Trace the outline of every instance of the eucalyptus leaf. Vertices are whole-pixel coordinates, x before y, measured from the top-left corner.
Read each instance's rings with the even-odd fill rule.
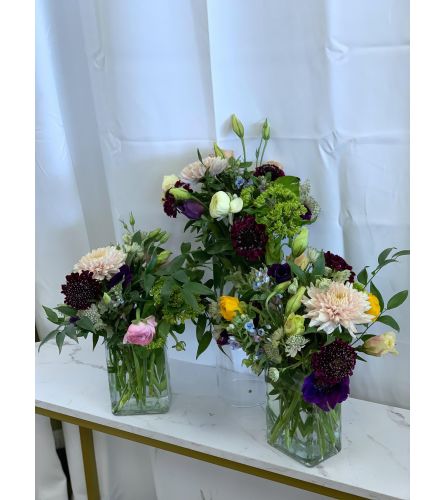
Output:
[[[199,342],[196,357],[196,359],[206,350],[210,343],[212,339],[212,335],[210,331],[206,331]]]
[[[357,276],[357,278],[358,282],[364,285],[366,285],[368,281],[368,276],[367,267],[369,266],[367,266],[363,268]]]
[[[384,250],[380,253],[378,257],[378,261],[379,265],[382,265],[385,260],[386,260],[388,256],[395,247],[391,247]]]
[[[84,316],[83,316],[78,320],[76,322],[76,326],[81,329],[90,332],[95,332],[95,330],[94,326],[92,322],[88,317]]]
[[[62,331],[58,331],[58,332],[56,335],[56,343],[58,347],[59,351],[59,353],[61,352],[63,344],[65,337],[65,333],[62,329]]]
[[[400,327],[396,320],[391,316],[387,315],[382,315],[384,316],[380,316],[377,321],[378,321],[388,326],[389,326],[399,332],[400,331]]]
[[[56,329],[47,334],[44,339],[40,342],[38,349],[39,352],[40,350],[40,349],[42,346],[43,345],[49,341],[54,338],[59,331],[60,330]]]
[[[60,305],[55,308],[55,309],[60,312],[66,316],[76,316],[77,314],[77,310],[71,307],[64,305]]]
[[[47,319],[51,322],[55,324],[60,324],[60,319],[56,312],[51,309],[51,308],[44,306],[42,306],[45,311],[46,315],[47,315]]]

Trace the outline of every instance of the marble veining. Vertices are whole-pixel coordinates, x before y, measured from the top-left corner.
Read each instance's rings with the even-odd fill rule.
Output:
[[[55,342],[47,342],[36,356],[36,402],[37,406],[192,449],[342,491],[373,499],[409,499],[409,411],[350,398],[342,407],[342,452],[314,468],[306,468],[267,444],[264,407],[246,408],[232,408],[217,397],[215,371],[213,367],[172,360],[170,364],[173,398],[171,410],[167,414],[118,417],[111,413],[107,379],[104,346],[98,344],[93,352],[91,341],[81,339],[78,345],[69,339],[59,356]]]

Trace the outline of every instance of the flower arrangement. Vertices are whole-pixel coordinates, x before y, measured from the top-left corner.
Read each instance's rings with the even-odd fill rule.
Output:
[[[357,360],[366,361],[361,355],[382,356],[388,353],[397,354],[395,331],[399,331],[399,324],[388,312],[401,305],[407,299],[408,291],[398,292],[386,302],[374,282],[376,276],[385,266],[395,262],[409,251],[389,248],[380,253],[376,268],[369,273],[367,266],[356,276],[349,264],[340,256],[310,248],[300,239],[295,240],[292,253],[287,261],[252,270],[246,275],[239,275],[235,284],[239,298],[232,296],[221,296],[218,302],[212,301],[209,309],[218,345],[228,344],[235,348],[241,347],[247,356],[243,363],[259,375],[264,371],[268,385],[268,402],[267,411],[269,443],[308,465],[314,465],[340,450],[340,404],[349,396],[349,383]],[[378,323],[390,327],[391,331],[377,335],[369,333],[369,328]]]
[[[198,149],[198,160],[186,166],[178,176],[174,175],[165,176],[162,184],[163,196],[162,201],[165,213],[175,219],[180,212],[188,219],[185,228],[196,234],[196,240],[201,246],[200,256],[202,263],[212,262],[214,289],[222,294],[225,286],[235,271],[248,272],[251,267],[258,267],[278,261],[283,257],[282,241],[288,241],[305,226],[316,221],[320,206],[310,194],[310,186],[308,182],[300,184],[300,178],[286,175],[281,164],[275,161],[262,161],[270,136],[270,126],[267,120],[263,124],[261,137],[253,162],[247,160],[243,124],[236,116],[232,114],[232,129],[241,141],[243,157],[235,157],[233,151],[224,151],[215,142],[213,155],[203,158]]]
[[[54,337],[60,351],[67,336],[75,341],[92,333],[94,348],[101,337],[106,344],[108,352],[108,368],[113,412],[120,414],[167,411],[170,395],[164,348],[168,336],[173,337],[176,350],[184,350],[186,344],[177,337],[185,330],[184,322],[189,319],[195,320],[205,313],[204,297],[212,294],[212,290],[200,282],[205,271],[199,269],[187,245],[181,247],[182,254],[170,260],[171,252],[160,246],[167,242],[169,235],[158,228],[150,232],[135,230],[135,221],[131,214],[129,224],[123,223],[125,231],[122,244],[96,249],[84,256],[74,265],[72,273],[66,276],[66,283],[61,286],[65,303],[54,308],[44,307],[47,317],[57,327],[40,343],[40,347]]]

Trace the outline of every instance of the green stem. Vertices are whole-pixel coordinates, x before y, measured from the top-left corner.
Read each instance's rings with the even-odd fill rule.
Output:
[[[288,407],[284,406],[285,402],[282,402],[280,414],[275,423],[271,431],[270,436],[270,441],[272,444],[275,443],[279,435],[283,428],[288,422],[296,407],[300,398],[300,394],[298,390],[296,390],[294,395]]]

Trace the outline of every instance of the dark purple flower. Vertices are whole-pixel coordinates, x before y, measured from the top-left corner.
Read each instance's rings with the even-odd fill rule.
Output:
[[[120,267],[119,272],[114,275],[110,280],[108,283],[108,289],[112,288],[122,281],[122,285],[125,289],[130,283],[132,279],[132,275],[130,267],[126,264],[124,264],[124,265]]]
[[[69,323],[72,324],[76,323],[80,318],[79,316],[71,316],[69,319]]]
[[[253,173],[253,175],[257,177],[264,176],[268,173],[269,173],[271,177],[271,181],[273,181],[280,177],[285,175],[284,171],[276,164],[270,163],[266,163],[262,165],[257,167]]]
[[[343,379],[352,375],[356,363],[357,355],[355,350],[347,343],[337,338],[335,341],[322,347],[320,351],[313,354],[311,360],[311,364],[315,374],[317,381],[325,385],[334,385],[338,383]]]
[[[304,220],[311,220],[312,216],[312,212],[306,204],[304,204],[304,205],[306,209],[307,210],[305,214],[301,215],[301,218]]]
[[[336,271],[348,270],[352,272],[351,273],[348,281],[352,283],[355,277],[355,273],[352,271],[352,267],[340,256],[333,254],[329,251],[324,253],[325,263],[326,266]]]
[[[190,219],[195,220],[200,219],[205,210],[204,206],[198,201],[189,199],[184,201],[177,209],[184,215]]]
[[[236,254],[247,259],[248,261],[252,262],[257,261],[265,255],[267,241],[266,226],[262,224],[257,224],[254,216],[249,215],[235,219],[231,229],[231,241]]]
[[[314,373],[312,373],[304,379],[302,390],[303,399],[308,403],[311,403],[316,405],[325,411],[329,411],[335,408],[337,404],[341,403],[347,399],[349,394],[349,377],[343,378],[339,383],[330,386],[324,385],[317,380]]]
[[[217,340],[216,339],[217,344],[221,346],[226,345],[228,344],[229,338],[228,332],[225,330],[223,330],[220,334]]]
[[[288,263],[282,264],[273,264],[268,267],[268,275],[274,278],[277,284],[287,281],[291,279],[291,269]]]
[[[66,276],[66,284],[62,286],[62,291],[61,293],[65,295],[64,303],[78,310],[83,310],[88,308],[102,296],[102,288],[101,283],[93,278],[93,273],[85,270],[80,273],[74,272]]]
[[[164,212],[170,217],[176,218],[178,211],[180,203],[175,198],[172,194],[170,194],[168,189],[165,194],[163,200],[162,198]],[[179,180],[175,183],[174,187],[177,188],[181,187],[185,189],[190,192],[194,192],[193,191],[188,183],[185,183]]]

